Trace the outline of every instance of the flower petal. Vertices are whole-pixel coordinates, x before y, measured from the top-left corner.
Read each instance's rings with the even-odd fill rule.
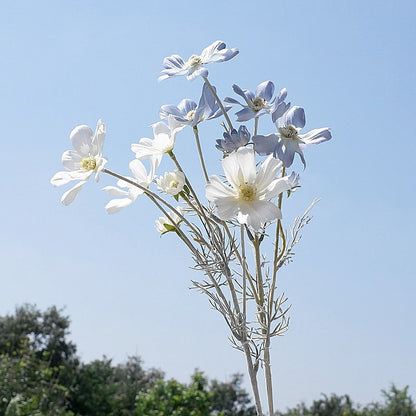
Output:
[[[87,157],[91,155],[92,146],[92,142],[94,134],[91,128],[85,125],[79,125],[72,130],[70,134],[70,139],[73,146],[76,151],[83,157]]]
[[[255,97],[260,97],[264,99],[268,102],[270,101],[274,93],[274,89],[275,89],[273,82],[269,81],[265,81],[258,85],[258,86],[256,90]]]
[[[124,208],[132,204],[133,200],[129,198],[121,198],[117,199],[114,199],[109,201],[105,207],[107,213],[111,215],[116,213],[120,211]]]
[[[87,181],[85,180],[86,181],[81,181],[79,182],[73,187],[69,190],[64,193],[61,198],[61,202],[66,206],[72,203],[79,193],[80,191]]]

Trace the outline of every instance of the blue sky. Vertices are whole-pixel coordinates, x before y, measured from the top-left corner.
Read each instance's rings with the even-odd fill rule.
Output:
[[[175,52],[187,58],[219,38],[241,52],[232,62],[210,66],[210,77],[222,97],[232,95],[232,83],[251,90],[267,78],[289,91],[290,102],[305,107],[308,129],[331,126],[334,140],[306,150],[307,168],[294,166],[300,171],[302,186],[284,208],[287,218],[301,213],[316,196],[322,198],[296,252],[295,261],[282,272],[279,283],[292,304],[290,332],[273,344],[272,356],[279,409],[319,397],[320,392],[346,394],[362,404],[380,398],[379,391],[393,382],[400,386],[408,385],[416,397],[415,272],[414,240],[416,204],[413,167],[416,147],[411,121],[415,113],[415,29],[416,7],[412,1],[258,1],[250,3],[213,1],[201,3],[159,1],[156,5],[139,1],[2,1],[0,8],[0,105],[2,162],[0,166],[2,188],[0,248],[1,275],[0,314],[10,313],[22,302],[36,303],[41,309],[53,305],[63,307],[72,320],[72,336],[84,361],[108,355],[118,363],[133,354],[141,355],[146,365],[160,367],[170,376],[186,382],[196,366],[214,378],[227,379],[233,372],[244,372],[243,357],[228,345],[226,327],[202,295],[188,290],[190,280],[197,276],[187,252],[169,235],[160,238],[153,226],[158,213],[144,198],[116,216],[107,216],[104,209],[109,197],[99,189],[114,182],[104,176],[99,185],[89,183],[70,207],[60,205],[61,190],[51,187],[48,179],[61,168],[60,155],[70,146],[69,133],[78,123],[94,126],[101,117],[108,127],[105,148],[109,168],[125,174],[132,156],[130,144],[151,133],[150,124],[158,120],[158,108],[164,104],[176,104],[185,96],[197,101],[201,88],[200,80],[190,83],[181,78],[157,82],[163,58]],[[221,133],[217,121],[201,126],[201,138],[213,173],[219,173],[218,155],[212,146]],[[197,182],[198,167],[189,130],[177,141],[176,152]]]

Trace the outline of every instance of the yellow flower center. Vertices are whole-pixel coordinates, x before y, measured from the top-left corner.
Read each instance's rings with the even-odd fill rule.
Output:
[[[250,108],[255,112],[257,112],[266,107],[266,100],[260,97],[257,97],[253,100],[251,100]]]
[[[83,158],[80,164],[81,168],[87,171],[94,170],[96,169],[96,161],[94,157],[86,157],[84,158]]]
[[[245,183],[245,184],[240,186],[239,189],[239,194],[238,198],[243,201],[249,202],[254,200],[256,196],[256,189],[253,185]]]
[[[202,64],[202,60],[201,60],[200,56],[196,55],[191,55],[189,59],[188,60],[187,64],[192,67],[195,66]]]
[[[279,130],[280,134],[285,138],[287,138],[296,139],[298,135],[298,131],[297,130],[293,125],[290,125],[285,127],[279,128]]]
[[[169,183],[169,188],[174,188],[176,189],[178,187],[179,183],[177,180],[171,180]]]
[[[189,121],[193,121],[193,120],[196,110],[192,110],[190,111],[186,114],[184,118]]]

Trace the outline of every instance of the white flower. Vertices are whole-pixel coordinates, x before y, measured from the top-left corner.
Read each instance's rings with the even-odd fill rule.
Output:
[[[222,160],[223,169],[229,185],[225,184],[215,175],[211,176],[210,181],[206,186],[206,198],[215,204],[220,219],[229,220],[236,216],[239,223],[250,226],[257,231],[264,223],[281,217],[281,210],[270,200],[283,192],[292,188],[294,182],[288,176],[276,179],[277,172],[282,167],[282,163],[271,156],[266,159],[257,172],[254,151],[243,146]]]
[[[180,123],[171,115],[168,116],[168,126],[163,122],[157,122],[152,125],[154,137],[153,140],[145,137],[140,139],[138,143],[131,144],[131,150],[136,154],[136,158],[139,159],[153,158],[156,162],[156,168],[158,167],[161,161],[163,154],[172,151],[175,143],[177,133],[185,127],[180,125]]]
[[[124,198],[111,199],[105,207],[108,214],[114,214],[120,211],[124,208],[132,204],[144,191],[136,186],[123,180],[119,180],[116,186],[107,186],[102,189],[112,196],[123,196]],[[155,160],[150,158],[150,170],[148,174],[145,167],[139,160],[135,159],[129,163],[129,168],[135,178],[125,177],[128,179],[140,185],[147,189],[153,180],[155,171]],[[127,188],[127,190],[119,189],[121,188]]]
[[[162,235],[170,231],[175,231],[176,227],[182,220],[180,216],[173,212],[169,212],[168,214],[171,219],[171,220],[165,216],[159,217],[159,219],[155,221],[157,231],[161,233]],[[182,216],[183,212],[183,208],[181,207],[177,207],[176,209]]]
[[[214,42],[202,51],[201,55],[191,55],[186,62],[178,55],[175,54],[165,58],[163,64],[164,69],[161,71],[163,75],[159,76],[159,81],[176,76],[185,75],[190,82],[199,76],[206,77],[208,76],[208,70],[203,66],[209,63],[229,61],[240,52],[236,48],[228,49],[224,42],[218,40]]]
[[[174,171],[165,173],[164,176],[160,176],[160,177],[156,179],[156,182],[159,190],[168,194],[173,195],[177,195],[182,191],[185,184],[185,177],[184,173],[176,169]]]
[[[98,183],[99,177],[99,173],[107,162],[107,159],[102,156],[102,152],[105,139],[105,125],[99,119],[94,133],[90,127],[84,125],[80,125],[74,128],[70,134],[70,140],[75,150],[69,150],[63,153],[62,158],[62,162],[67,171],[61,171],[56,173],[50,180],[51,184],[57,187],[64,185],[74,180],[80,180],[77,184],[62,195],[61,202],[65,205],[72,203],[84,185],[92,174],[95,173],[95,179]]]

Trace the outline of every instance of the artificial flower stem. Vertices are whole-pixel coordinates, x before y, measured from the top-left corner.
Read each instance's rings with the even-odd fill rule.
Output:
[[[105,168],[106,169],[102,169],[102,172],[110,175],[114,177],[132,185],[140,189],[147,195],[153,198],[161,203],[166,206],[191,228],[191,229],[195,231],[195,227],[177,210],[170,204],[158,195],[154,193],[147,188],[129,179],[110,170]]]
[[[210,230],[212,233],[212,230],[211,223],[206,215],[203,207],[199,200],[197,195],[182,168],[173,152],[174,151],[169,151],[168,153],[172,160],[175,164],[179,171],[180,171],[185,174],[185,182],[193,196],[196,202],[199,209],[198,216],[206,221],[202,221],[202,222],[207,233],[208,235]],[[209,230],[207,228],[208,226]]]
[[[284,233],[282,228],[281,219],[277,219],[276,230],[275,245],[274,256],[274,260],[272,276],[271,295],[271,300],[273,303],[274,296],[274,292],[276,284],[277,272],[278,267],[278,263],[285,248],[282,246],[281,254],[279,257],[279,237],[282,233],[282,241],[285,246],[285,240]],[[281,210],[283,197],[283,193],[282,192],[278,197],[278,201],[277,205],[280,211]],[[283,165],[281,176],[283,178],[285,175],[285,168]]]
[[[229,127],[229,131],[231,131],[233,128],[231,121],[224,107],[215,90],[209,81],[208,78],[203,76],[202,78],[203,78],[206,84],[209,88],[216,100],[221,109]]]
[[[193,130],[195,137],[199,156],[201,165],[204,175],[205,179],[207,183],[209,182],[209,178],[207,172],[204,160],[201,146],[199,136],[198,129],[196,125],[195,127],[194,125]]]
[[[258,125],[259,117],[255,117],[254,127],[254,131],[253,136],[256,136],[258,131]]]

